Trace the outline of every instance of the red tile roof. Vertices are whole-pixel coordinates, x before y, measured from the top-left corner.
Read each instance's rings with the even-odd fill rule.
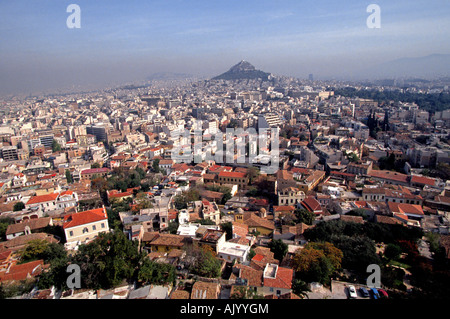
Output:
[[[372,170],[370,174],[369,175],[373,177],[378,178],[390,180],[394,181],[407,183],[408,181],[408,177],[407,175],[396,172],[389,171],[385,170]]]
[[[271,278],[264,277],[263,285],[266,287],[283,288],[288,289],[292,289],[293,269],[278,266],[278,267],[275,279]]]
[[[11,281],[16,280],[16,281],[28,279],[26,278],[30,276],[35,276],[39,275],[42,271],[44,264],[43,260],[38,260],[22,264],[16,264],[10,267],[9,271],[0,274],[0,282],[7,281]]]
[[[283,211],[294,211],[295,209],[295,207],[294,206],[286,205],[282,206],[284,205],[280,206],[273,206],[275,212],[276,210],[276,212]]]
[[[312,212],[317,213],[322,211],[321,205],[320,204],[315,198],[311,197],[308,197],[303,200],[301,204],[309,211]]]
[[[81,174],[97,174],[106,173],[110,171],[108,168],[95,168],[91,169],[88,169],[81,171]]]
[[[239,178],[244,178],[246,177],[246,173],[238,172],[228,172],[224,171],[219,173],[219,177]]]
[[[260,260],[264,259],[265,256],[264,256],[260,254],[257,254],[251,259],[257,261],[262,261]]]
[[[105,208],[96,209],[80,212],[64,216],[64,221],[63,228],[65,229],[82,225],[103,220],[107,220],[107,214]]]
[[[413,175],[410,182],[420,184],[433,186],[435,185],[435,181],[434,179],[422,176]]]
[[[54,201],[58,198],[59,194],[58,193],[54,193],[52,194],[40,195],[32,197],[27,203],[27,205],[33,204],[37,204],[47,202]]]
[[[408,204],[402,203],[396,203],[390,202],[388,203],[389,209],[393,212],[403,214],[424,215],[423,208],[419,205]]]
[[[131,192],[117,192],[119,193],[114,192],[112,193],[108,193],[108,198],[119,198],[131,196],[134,194]]]

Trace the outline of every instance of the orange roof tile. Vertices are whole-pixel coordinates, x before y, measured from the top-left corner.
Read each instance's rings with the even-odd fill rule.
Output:
[[[54,193],[52,194],[48,194],[35,196],[30,199],[27,203],[27,205],[43,203],[47,202],[54,201],[58,198],[59,194],[58,193]]]
[[[246,177],[246,173],[238,172],[229,172],[223,171],[219,173],[219,177],[239,178],[244,178]]]
[[[434,179],[422,176],[413,175],[410,182],[420,184],[433,186],[435,185],[435,181]]]
[[[293,269],[278,266],[278,268],[275,279],[264,277],[264,286],[279,288],[292,289]]]
[[[82,225],[103,220],[107,220],[107,214],[105,208],[101,208],[80,212],[64,216],[64,221],[63,228],[65,229]]]

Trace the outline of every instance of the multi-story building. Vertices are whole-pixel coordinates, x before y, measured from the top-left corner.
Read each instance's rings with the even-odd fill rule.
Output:
[[[86,129],[86,134],[91,134],[95,136],[98,142],[99,141],[107,141],[107,136],[109,132],[109,128],[105,125],[98,124],[96,125],[87,126]]]
[[[106,176],[110,171],[110,169],[103,167],[104,168],[100,168],[86,169],[81,171],[80,174],[80,179],[91,179],[95,176],[97,175],[100,176]]]
[[[347,166],[347,173],[358,175],[369,175],[372,170],[372,163],[373,162],[369,161],[365,163],[349,163]]]
[[[34,196],[29,199],[25,205],[26,208],[35,208],[39,207],[44,213],[53,211],[60,210],[70,207],[76,207],[78,203],[78,197],[77,193],[70,191],[65,191],[60,193],[56,192],[56,193],[47,194]]]
[[[208,219],[213,221],[217,224],[221,223],[220,222],[220,211],[216,203],[214,202],[210,202],[207,200],[203,200],[202,203],[203,206],[201,211],[201,215],[203,219]]]
[[[294,187],[288,187],[277,191],[279,192],[278,193],[278,204],[279,206],[286,205],[297,205],[301,203],[305,198],[305,193],[299,189]]]
[[[279,115],[274,113],[268,113],[260,115],[259,114],[258,121],[258,130],[265,129],[267,129],[276,127],[280,127],[283,123],[283,122]]]
[[[238,187],[242,189],[246,187],[249,181],[247,176],[246,173],[240,172],[229,172],[223,171],[219,173],[218,178],[218,183],[221,185],[227,184],[238,185]]]
[[[18,151],[17,146],[4,146],[4,147],[0,149],[1,151],[1,156],[4,160],[5,161],[13,161],[18,160]]]
[[[72,249],[83,243],[88,243],[96,238],[101,232],[109,232],[108,218],[105,207],[71,214],[64,216],[64,220],[63,227],[66,239],[65,248]]]

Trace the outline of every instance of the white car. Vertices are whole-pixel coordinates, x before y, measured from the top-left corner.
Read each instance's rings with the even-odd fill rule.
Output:
[[[352,285],[351,284],[348,288],[350,298],[357,298],[357,295],[355,287]]]

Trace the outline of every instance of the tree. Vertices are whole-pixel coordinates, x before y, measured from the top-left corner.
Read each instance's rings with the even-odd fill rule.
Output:
[[[303,298],[307,297],[307,293],[311,291],[308,285],[305,281],[298,279],[294,279],[292,283],[292,289],[293,293],[297,295],[302,298]]]
[[[367,214],[366,213],[365,209],[359,208],[355,208],[357,209],[352,209],[352,210],[346,213],[346,215],[353,216],[359,216],[363,217],[364,220],[367,220],[368,218]]]
[[[200,195],[198,190],[194,188],[193,188],[186,191],[181,194],[175,196],[174,199],[174,203],[175,207],[179,210],[187,208],[188,203],[199,200],[200,199]]]
[[[27,243],[27,245],[20,253],[21,259],[20,257],[20,262],[23,263],[29,262],[35,260],[42,259],[46,250],[47,250],[49,243],[49,242],[45,240],[38,239],[36,240],[32,240]]]
[[[1,240],[6,240],[6,232],[8,225],[16,223],[14,222],[16,221],[12,218],[8,217],[4,217],[0,218],[0,236]]]
[[[167,284],[174,283],[176,278],[176,270],[174,266],[170,264],[158,263],[145,258],[139,268],[137,276],[138,281],[142,285],[149,284],[162,285]]]
[[[139,210],[143,209],[152,208],[153,206],[152,202],[146,193],[142,192],[141,192],[136,195],[136,197],[137,209]]]
[[[136,280],[137,270],[142,260],[143,256],[138,250],[137,242],[128,240],[122,231],[116,229],[115,231],[107,233],[100,233],[96,239],[89,243],[80,246],[72,261],[80,266],[82,275],[81,279],[82,283],[82,287],[96,289],[101,288],[106,289],[117,286],[125,280],[129,281]]]
[[[20,202],[15,203],[13,207],[13,211],[23,211],[21,210],[25,209],[25,204],[23,202],[19,201]]]
[[[308,243],[302,250],[298,250],[295,254],[293,260],[294,269],[298,272],[299,279],[309,282],[313,282],[316,281],[324,284],[328,284],[330,280],[330,277],[334,271],[340,269],[343,256],[343,253],[333,245],[327,242],[321,243]]]
[[[58,289],[67,290],[67,279],[68,275],[67,271],[67,267],[69,264],[69,259],[66,254],[66,257],[52,259],[50,262],[50,268],[46,271],[45,271],[39,276],[39,280],[37,284],[39,289],[47,289],[54,286]]]
[[[176,234],[179,226],[179,223],[176,221],[170,221],[168,225],[168,230],[170,234]]]
[[[359,161],[359,157],[354,153],[353,152],[348,154],[347,154],[346,158],[347,156],[347,158],[350,162],[354,162],[355,163]]]
[[[248,191],[246,192],[246,196],[253,197],[257,196],[259,193],[259,191],[257,187],[249,187]]]
[[[333,235],[332,238],[332,243],[343,252],[342,267],[348,269],[354,270],[360,273],[365,273],[368,265],[371,264],[380,264],[380,260],[376,252],[375,242],[366,236],[351,236],[341,235],[337,236]]]
[[[221,200],[221,204],[223,205],[229,200],[232,198],[232,195],[230,191],[226,191],[228,192],[225,192]]]
[[[91,167],[92,169],[96,168],[100,168],[100,166],[101,168],[100,163],[96,162],[92,164],[91,163]]]
[[[107,181],[102,177],[96,177],[91,180],[91,187],[94,191],[105,192],[106,192],[107,188]]]
[[[53,140],[52,143],[52,152],[57,152],[61,151],[61,145],[55,140]]]
[[[280,239],[276,240],[272,240],[271,242],[269,242],[268,246],[270,249],[270,251],[274,253],[274,258],[280,261],[282,261],[288,250],[288,246]]]
[[[402,251],[400,246],[399,246],[395,244],[389,243],[386,247],[384,251],[384,256],[390,260],[397,260],[400,255]]]
[[[323,251],[325,256],[329,259],[332,265],[334,270],[337,270],[341,268],[341,264],[343,256],[343,252],[332,244],[333,243],[325,242],[310,242],[312,243],[308,243],[308,247],[310,247]]]
[[[395,267],[383,266],[381,269],[381,281],[384,286],[388,287],[402,290],[406,290],[406,286],[404,285],[403,280],[405,275],[405,271],[403,269]]]
[[[158,159],[154,159],[152,164],[152,168],[154,172],[158,173],[160,172],[160,168],[159,166],[160,160]]]
[[[215,257],[213,252],[207,249],[202,247],[203,248],[195,248],[191,251],[191,255],[193,256],[195,260],[193,264],[191,265],[190,270],[194,273],[200,276],[209,277],[220,277],[221,273],[221,262]]]
[[[296,209],[294,212],[295,215],[298,223],[304,223],[308,225],[312,225],[315,219],[315,217],[314,213],[307,211],[309,210],[303,209]]]
[[[307,282],[319,282],[325,284],[329,282],[330,277],[332,273],[332,268],[331,264],[327,259],[322,251],[317,249],[305,247],[294,255],[293,264],[296,272],[299,279],[303,280]]]
[[[227,241],[233,238],[233,226],[231,222],[225,222],[220,225],[222,230],[225,231],[226,235],[226,239]]]
[[[281,218],[281,221],[283,225],[288,225],[293,226],[297,223],[295,222],[297,218],[296,218],[295,214],[294,214],[290,212],[285,212]]]
[[[429,244],[430,250],[433,254],[439,253],[441,249],[440,244],[440,238],[441,238],[440,234],[433,232],[430,231],[425,234],[426,239]]]
[[[65,171],[65,175],[67,182],[68,183],[70,184],[74,182],[74,181],[69,169],[66,169]]]
[[[249,181],[249,184],[252,184],[257,177],[259,176],[260,172],[258,168],[254,167],[249,167],[247,170],[247,171],[246,175]]]
[[[250,248],[250,250],[247,256],[247,260],[251,260],[256,254],[256,253],[253,248]]]

